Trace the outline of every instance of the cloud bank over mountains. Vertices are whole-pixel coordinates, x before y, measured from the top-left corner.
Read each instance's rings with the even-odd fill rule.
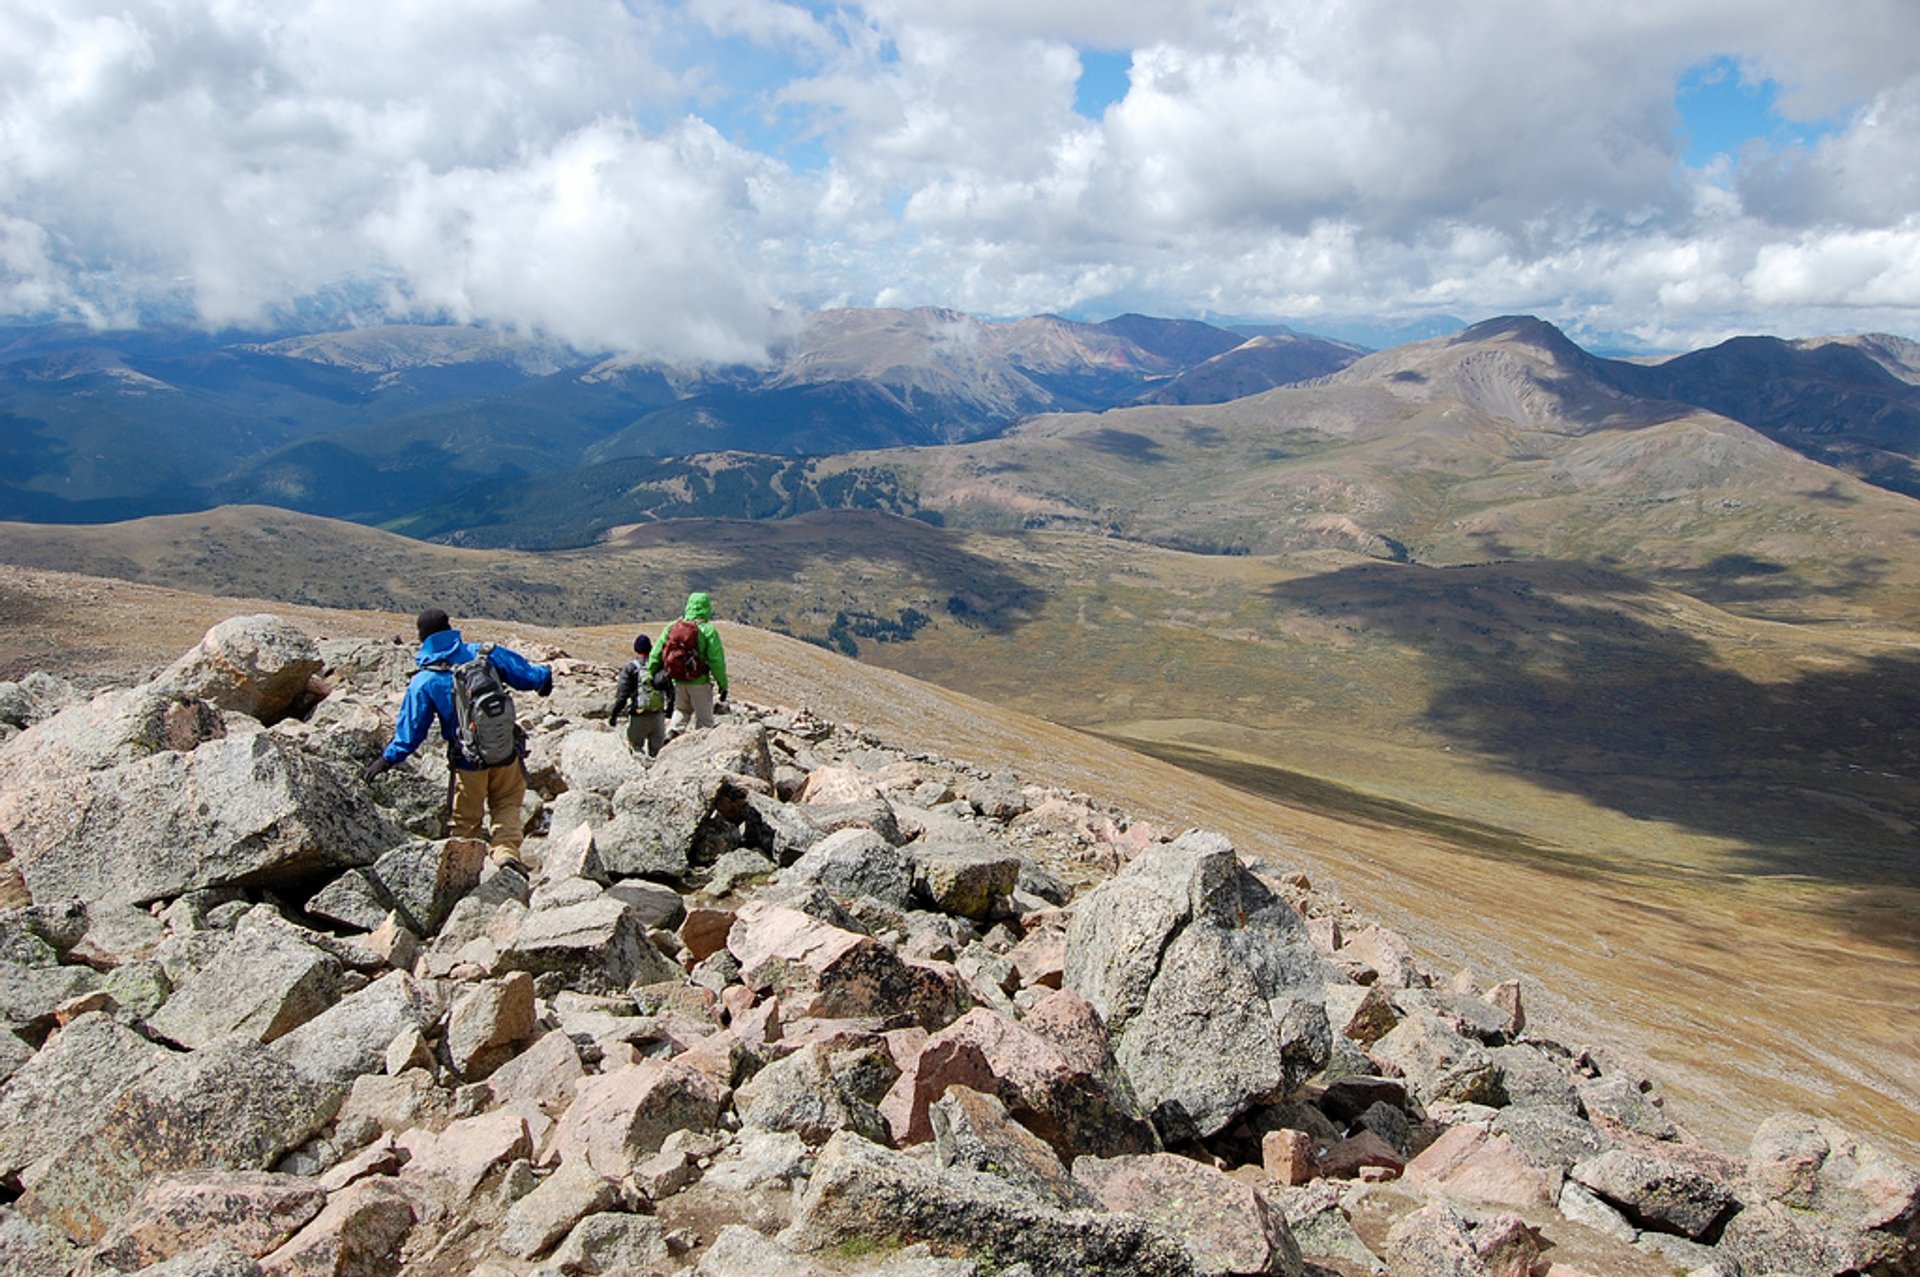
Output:
[[[163,315],[219,326],[438,317],[540,332],[585,348],[718,360],[751,358],[802,310],[829,305],[950,305],[982,314],[1147,312],[1251,319],[1535,312],[1580,333],[1627,332],[1658,346],[1697,345],[1736,332],[1920,331],[1920,6],[1901,0],[1810,7],[1798,0],[1694,0],[1606,5],[1487,0],[1468,5],[1157,0],[881,0],[835,7],[754,0],[200,0],[17,0],[0,11],[0,316],[118,325]],[[1706,126],[1683,86],[1706,70],[1753,113],[1740,146],[1689,165],[1688,130]],[[1127,67],[1123,94],[1088,105],[1082,74],[1116,56]]]

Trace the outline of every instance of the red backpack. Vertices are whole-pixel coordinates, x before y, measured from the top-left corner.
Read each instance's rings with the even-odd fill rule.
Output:
[[[661,664],[675,682],[693,682],[709,674],[709,668],[699,651],[699,630],[694,622],[683,619],[675,622],[669,627],[663,647]]]

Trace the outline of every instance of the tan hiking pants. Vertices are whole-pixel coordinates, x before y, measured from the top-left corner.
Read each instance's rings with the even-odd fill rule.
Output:
[[[480,839],[487,816],[491,815],[491,834],[487,838],[491,845],[517,852],[524,838],[522,809],[526,790],[526,777],[520,760],[516,759],[492,768],[469,771],[456,769],[449,837]]]
[[[715,689],[711,683],[675,683],[674,714],[669,729],[674,735],[692,726],[705,728],[714,726],[714,707]]]

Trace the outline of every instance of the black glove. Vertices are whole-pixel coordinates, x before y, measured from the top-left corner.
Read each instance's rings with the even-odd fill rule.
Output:
[[[717,699],[721,702],[726,702],[728,698],[728,689],[725,687],[720,687],[717,692]]]
[[[615,707],[608,710],[606,717],[608,722],[613,725],[618,725],[620,714],[619,708]]]
[[[395,765],[382,754],[370,763],[364,770],[362,774],[363,783],[371,784],[380,776]]]

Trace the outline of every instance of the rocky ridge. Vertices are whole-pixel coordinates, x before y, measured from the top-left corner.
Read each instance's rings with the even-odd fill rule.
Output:
[[[600,718],[615,671],[515,643],[558,673],[553,698],[523,700],[531,790],[526,867],[491,864],[484,844],[439,838],[446,765],[427,751],[369,788],[355,774],[386,738],[412,652],[387,641],[315,641],[276,616],[234,617],[153,679],[88,695],[46,674],[0,687],[0,1158],[0,1268],[25,1274],[771,1273],[980,1274],[1907,1274],[1920,1272],[1920,1175],[1848,1131],[1790,1114],[1763,1123],[1743,1157],[1705,1148],[1665,1112],[1650,1084],[1596,1053],[1529,1033],[1519,985],[1423,970],[1405,941],[1295,876],[1243,861],[1219,834],[1157,830],[1103,801],[919,752],[790,708],[745,705],[644,764]]]

